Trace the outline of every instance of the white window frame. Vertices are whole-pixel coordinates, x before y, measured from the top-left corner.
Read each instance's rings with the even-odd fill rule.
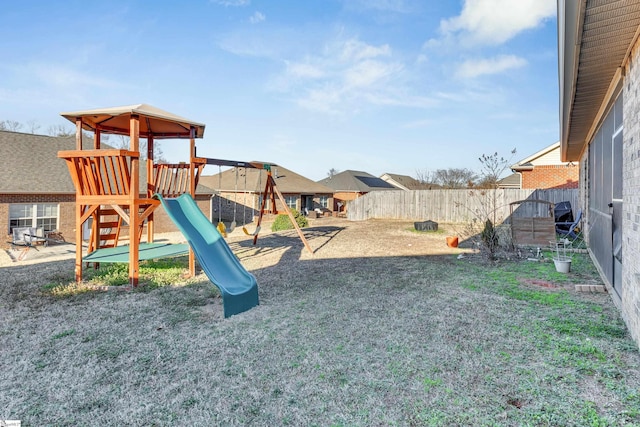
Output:
[[[284,197],[286,205],[291,209],[297,209],[297,205],[298,197],[296,196],[288,195],[284,196]]]
[[[323,208],[327,208],[328,210],[329,204],[329,196],[324,195],[320,195],[322,196],[319,196],[319,203]]]
[[[11,222],[15,220],[23,222],[17,226],[38,227],[38,219],[55,219],[55,226],[52,230],[59,229],[60,213],[60,205],[57,203],[15,203],[9,205],[9,219],[8,224],[10,234],[12,230]],[[38,207],[49,206],[54,207],[55,213],[53,216],[46,215],[38,216]],[[13,216],[11,212],[18,207],[21,207],[17,209],[23,209],[27,206],[30,211],[29,216]]]

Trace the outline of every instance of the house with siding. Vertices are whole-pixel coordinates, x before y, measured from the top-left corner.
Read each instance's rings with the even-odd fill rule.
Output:
[[[640,1],[606,0],[597,1],[577,0],[558,0],[558,24],[561,154],[561,161],[579,162],[581,172],[579,182],[581,206],[585,216],[584,229],[590,253],[614,302],[618,306],[627,325],[636,342],[640,343],[640,263],[640,213],[640,112]]]
[[[216,195],[212,201],[212,220],[215,222],[220,220],[230,222],[234,220],[239,224],[251,223],[259,213],[267,179],[267,171],[262,169],[237,167],[233,167],[212,175],[201,175],[200,183],[216,191]],[[316,212],[322,215],[331,215],[333,211],[333,190],[325,185],[319,184],[289,169],[273,163],[256,161],[251,163],[263,163],[271,165],[271,173],[277,188],[282,194],[287,206],[300,212],[307,213],[312,215]],[[272,201],[267,199],[265,203],[265,214],[275,214],[284,212],[282,202],[276,198],[276,205],[272,206]]]
[[[351,170],[347,170],[318,181],[318,182],[332,189],[334,193],[335,210],[339,213],[346,213],[349,202],[366,194],[372,191],[383,191],[398,190],[397,187],[385,181],[366,172]]]
[[[390,173],[385,173],[379,178],[397,188],[407,191],[416,190],[421,190],[437,188],[438,186],[434,184],[423,183],[414,178],[407,175],[403,175]]]
[[[561,160],[560,151],[560,143],[559,141],[521,160],[510,167],[519,180],[519,186],[515,188],[526,189],[565,189],[578,188],[579,174],[579,167],[578,162],[569,162]]]
[[[33,227],[42,228],[44,232],[59,231],[67,242],[74,242],[75,234],[75,189],[65,161],[56,156],[60,150],[74,150],[76,146],[76,135],[59,137],[7,131],[0,131],[0,158],[4,159],[4,165],[0,170],[0,226],[10,242],[13,227]],[[212,190],[199,185],[196,194],[197,203],[206,215],[210,215]],[[158,209],[155,218],[155,232],[178,231],[162,209]],[[91,138],[83,138],[86,150],[94,147]],[[146,178],[142,178],[140,183],[146,183]],[[142,195],[147,189],[141,188]]]

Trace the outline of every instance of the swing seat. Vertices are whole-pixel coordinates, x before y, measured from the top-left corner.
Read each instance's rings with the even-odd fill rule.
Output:
[[[225,224],[224,223],[220,221],[217,225],[217,228],[220,234],[225,238],[227,237],[227,233]]]
[[[247,228],[243,226],[242,228],[244,233],[248,236],[254,236],[258,235],[260,230],[260,226],[256,227],[256,229],[254,233],[250,233],[247,229]]]

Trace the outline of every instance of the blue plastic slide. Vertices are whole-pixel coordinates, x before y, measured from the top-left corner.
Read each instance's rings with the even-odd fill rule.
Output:
[[[177,226],[185,237],[193,250],[201,267],[212,283],[218,287],[222,295],[225,318],[249,310],[259,304],[257,282],[254,276],[243,267],[224,239],[213,224],[206,217],[189,194],[184,194],[174,199],[164,199],[161,195],[156,195],[161,202],[168,215]]]

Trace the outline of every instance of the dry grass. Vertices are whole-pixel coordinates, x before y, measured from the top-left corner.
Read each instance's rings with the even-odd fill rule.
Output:
[[[266,234],[254,248],[246,237],[231,236],[230,246],[259,281],[261,306],[224,320],[217,291],[203,276],[165,286],[150,276],[147,286],[129,292],[97,291],[90,284],[72,285],[73,261],[64,261],[0,269],[0,419],[21,419],[25,425],[315,425],[323,426],[452,425],[552,425],[599,426],[640,424],[640,357],[608,295],[574,293],[570,284],[597,281],[592,265],[583,255],[576,255],[571,275],[555,273],[552,263],[505,262],[493,267],[472,257],[456,258],[464,250],[445,247],[445,231],[434,234],[414,233],[409,222],[373,221],[358,223],[324,219],[315,221],[306,233],[317,253],[307,254],[294,232]]]

